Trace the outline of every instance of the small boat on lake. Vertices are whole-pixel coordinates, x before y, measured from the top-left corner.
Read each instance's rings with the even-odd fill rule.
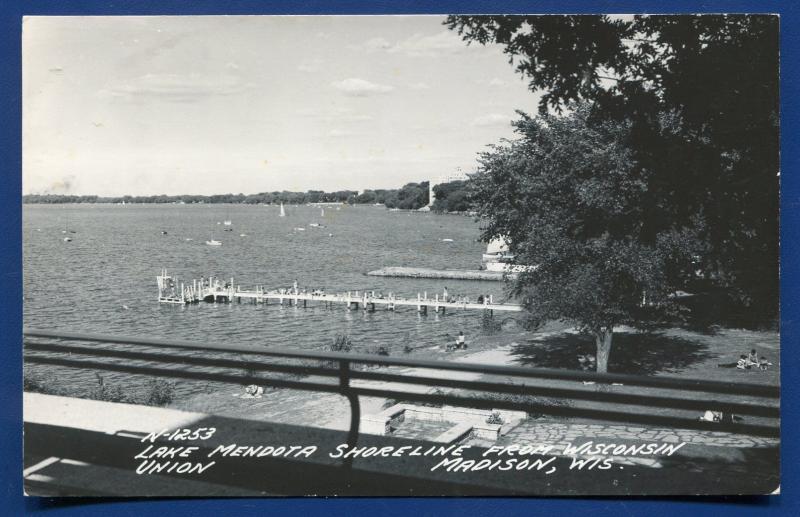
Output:
[[[213,240],[207,240],[205,243],[210,246],[222,246],[222,242],[215,240],[211,239]]]
[[[72,233],[70,234],[74,234],[77,233],[73,230],[69,230],[68,226],[69,222],[68,216],[65,221],[64,229],[63,229],[61,233],[63,234]]]
[[[280,205],[280,210],[279,217],[284,217],[286,216],[283,204],[282,202]]]

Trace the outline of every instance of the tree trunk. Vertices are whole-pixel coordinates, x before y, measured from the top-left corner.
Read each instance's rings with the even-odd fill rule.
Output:
[[[608,361],[611,349],[613,333],[613,327],[609,326],[600,329],[594,333],[595,335],[597,351],[596,361],[597,367],[596,371],[599,373],[607,373]]]

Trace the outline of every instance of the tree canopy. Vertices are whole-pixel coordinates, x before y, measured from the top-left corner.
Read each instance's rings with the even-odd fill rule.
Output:
[[[480,167],[471,184],[472,198],[484,223],[484,239],[500,235],[506,237],[517,263],[536,265],[535,269],[522,272],[514,285],[515,293],[523,299],[534,326],[553,319],[570,321],[579,329],[595,334],[598,346],[598,371],[605,371],[614,327],[623,324],[642,327],[677,313],[673,294],[683,287],[691,274],[694,258],[702,249],[696,228],[666,223],[655,229],[643,224],[641,215],[651,200],[648,178],[627,146],[631,124],[611,121],[591,122],[589,106],[581,106],[565,117],[546,115],[535,118],[524,116],[515,124],[520,139],[496,147],[482,155]]]
[[[641,226],[634,235],[644,243],[653,242],[672,228],[692,228],[703,244],[696,266],[711,288],[719,288],[757,320],[775,318],[778,310],[778,17],[766,15],[691,15],[683,16],[449,16],[445,23],[469,42],[501,44],[517,71],[529,79],[530,89],[543,92],[539,113],[562,113],[577,101],[589,101],[587,120],[593,123],[615,122],[627,126],[625,144],[648,194],[636,213],[629,214]]]
[[[437,212],[464,212],[469,211],[471,202],[469,198],[468,188],[467,186],[468,182],[463,180],[459,180],[435,185],[433,188],[435,199],[431,209]]]

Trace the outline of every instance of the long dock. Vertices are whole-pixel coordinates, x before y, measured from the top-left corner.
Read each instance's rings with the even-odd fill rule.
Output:
[[[183,283],[168,275],[165,269],[157,278],[159,303],[188,304],[203,302],[224,303],[248,301],[254,303],[275,304],[308,307],[309,303],[316,304],[324,304],[327,308],[337,304],[345,304],[348,310],[361,310],[373,312],[380,306],[393,312],[397,307],[415,307],[419,313],[426,314],[429,307],[438,313],[444,313],[446,309],[457,310],[476,310],[518,312],[522,311],[522,306],[516,304],[494,303],[492,295],[478,297],[475,302],[468,298],[448,296],[444,293],[436,293],[429,297],[427,292],[417,294],[416,298],[408,298],[397,296],[392,293],[387,295],[377,294],[373,291],[352,291],[330,294],[317,290],[311,292],[297,287],[286,289],[268,289],[260,285],[251,290],[242,289],[240,285],[236,285],[233,278],[228,282],[212,276],[198,280],[192,280],[191,284]]]
[[[499,281],[504,281],[504,273],[502,272],[479,270],[440,270],[428,268],[402,267],[385,267],[380,269],[368,272],[368,276],[396,277],[441,279],[464,280]],[[513,278],[517,275],[511,273],[508,278]]]

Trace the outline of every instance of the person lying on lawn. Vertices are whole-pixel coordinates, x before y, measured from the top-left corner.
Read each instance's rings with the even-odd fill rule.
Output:
[[[718,364],[718,367],[731,368],[744,369],[748,369],[751,367],[747,363],[747,355],[742,354],[737,362],[733,363],[724,363]]]

